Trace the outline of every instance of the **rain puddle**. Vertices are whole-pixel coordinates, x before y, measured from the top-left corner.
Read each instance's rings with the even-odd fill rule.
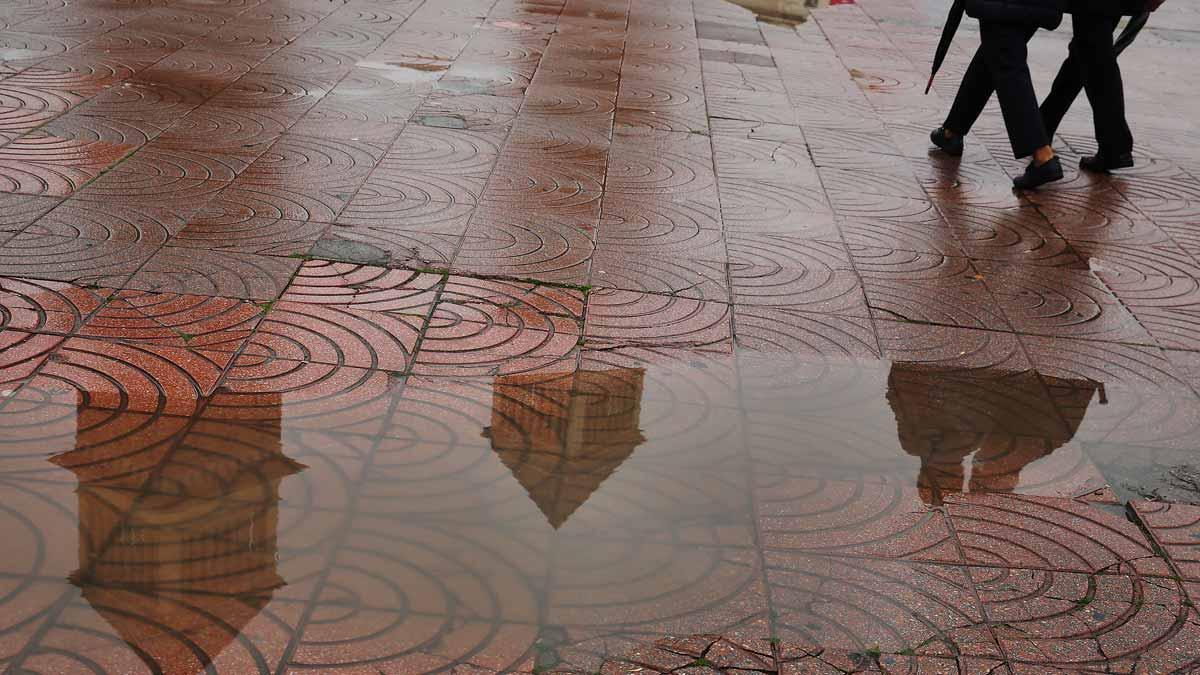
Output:
[[[387,79],[401,84],[435,82],[440,79],[449,68],[450,64],[445,62],[429,61],[398,62],[386,61],[372,61],[368,60],[355,63],[357,67],[372,71]]]
[[[1134,392],[1112,391],[1094,381],[991,368],[949,369],[910,362],[848,364],[616,349],[590,353],[580,371],[468,377],[387,377],[349,371],[277,394],[257,386],[217,394],[195,419],[10,402],[0,413],[6,497],[0,528],[7,549],[2,574],[40,580],[5,599],[5,625],[47,616],[46,640],[60,641],[81,625],[99,658],[174,665],[170,672],[202,672],[208,659],[221,663],[269,662],[279,645],[292,644],[292,657],[320,669],[387,661],[381,672],[420,672],[433,667],[394,661],[417,652],[442,665],[477,661],[505,668],[533,655],[544,668],[627,647],[626,636],[723,632],[767,620],[760,555],[856,555],[885,539],[889,552],[929,546],[914,524],[956,492],[1010,492],[1107,500],[1103,462],[1132,461],[1110,437],[1124,431]],[[838,637],[837,618],[806,617],[803,631]],[[1176,471],[1181,485],[1197,475]]]

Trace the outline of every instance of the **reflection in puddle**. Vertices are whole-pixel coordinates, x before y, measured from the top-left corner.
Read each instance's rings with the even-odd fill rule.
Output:
[[[413,62],[373,61],[367,60],[356,62],[356,67],[371,71],[388,80],[401,84],[409,84],[432,83],[440,79],[450,67],[448,63],[435,61]]]
[[[645,440],[640,429],[641,392],[645,373],[643,369],[626,369],[615,373],[582,372],[576,375],[578,385],[546,388],[539,376],[517,375],[499,377],[492,410],[492,424],[483,431],[498,456],[528,493],[553,528],[558,529]],[[523,391],[538,394],[538,407],[525,405]],[[553,417],[538,411],[541,406],[550,406],[557,411]],[[586,395],[583,391],[597,391],[604,387],[602,396]]]
[[[851,366],[712,359],[627,366],[598,363],[574,373],[465,378],[371,378],[322,393],[217,395],[199,420],[102,413],[84,408],[32,429],[0,429],[7,460],[58,450],[44,471],[69,472],[77,497],[78,545],[68,588],[48,599],[71,608],[52,619],[47,639],[61,640],[80,621],[161,673],[200,673],[208,662],[269,665],[287,643],[293,660],[318,670],[383,664],[383,672],[421,672],[487,655],[498,668],[511,667],[535,652],[549,661],[579,659],[579,643],[597,634],[719,633],[766,613],[755,547],[838,555],[929,548],[905,520],[956,491],[1067,494],[1100,486],[1074,439],[1102,398],[1097,383],[992,369],[952,370],[898,362]],[[20,434],[59,438],[57,448],[36,440],[22,447]],[[434,660],[423,667],[402,660],[414,649]],[[49,580],[52,568],[44,564],[27,571]],[[296,616],[314,617],[296,634]],[[608,642],[583,649],[619,649]],[[23,522],[45,522],[31,511]]]
[[[765,22],[783,25],[796,25],[806,22],[811,14],[812,9],[841,4],[852,4],[853,0],[726,0],[729,2],[754,12],[758,19]]]
[[[173,673],[204,673],[206,663],[224,653],[238,652],[241,657],[251,657],[257,651],[244,645],[244,632],[286,582],[277,570],[280,483],[307,468],[285,456],[279,428],[257,431],[252,453],[243,453],[251,444],[231,444],[216,453],[181,447],[162,455],[160,463],[148,465],[134,443],[93,445],[94,434],[77,433],[79,448],[53,457],[50,462],[73,472],[78,479],[79,567],[69,576],[82,598],[150,668]]]
[[[899,442],[904,451],[921,460],[917,484],[923,499],[931,505],[940,505],[945,494],[990,492],[1009,493],[1022,488],[1022,470],[1033,462],[1049,456],[1074,439],[1092,400],[1101,387],[1093,382],[1027,375],[1006,376],[1002,373],[974,372],[965,377],[947,369],[896,363],[891,368],[888,385],[888,402],[896,417]],[[1060,395],[1053,401],[1048,392],[1056,392]],[[981,387],[979,377],[991,380]]]

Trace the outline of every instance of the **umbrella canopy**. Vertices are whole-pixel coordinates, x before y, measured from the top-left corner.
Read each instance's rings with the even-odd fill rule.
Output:
[[[929,93],[935,77],[945,60],[954,37],[962,21],[965,11],[965,0],[955,0],[952,6],[935,54],[931,75],[924,94]]]

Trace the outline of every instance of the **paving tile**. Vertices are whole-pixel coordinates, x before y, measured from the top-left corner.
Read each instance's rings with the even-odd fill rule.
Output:
[[[1007,319],[1016,331],[1023,333],[1083,339],[1108,340],[1133,344],[1153,344],[1151,337],[1132,315],[1105,286],[1089,273],[1076,271],[977,263],[976,267],[986,286],[991,289]]]
[[[836,214],[847,217],[881,218],[909,222],[927,222],[931,219],[936,219],[933,204],[927,200],[900,196],[876,195],[865,193],[836,191],[830,190],[828,194],[829,203]]]
[[[289,427],[298,430],[313,430],[342,434],[377,434],[383,428],[387,412],[398,394],[399,377],[382,371],[275,359],[254,354],[238,356],[231,365],[224,380],[205,410],[205,415],[214,419],[262,423],[271,423],[286,419]]]
[[[762,476],[753,488],[762,545],[772,552],[795,551],[813,555],[874,557],[961,563],[962,559],[947,523],[940,512],[928,509],[914,489],[903,485],[866,484],[808,479],[780,479]]]
[[[112,294],[103,307],[89,318],[79,332],[79,336],[142,344],[225,352],[239,352],[263,316],[262,308],[250,302],[211,296],[196,296],[126,290]]]
[[[1155,544],[1163,550],[1168,560],[1181,576],[1194,581],[1200,572],[1200,553],[1197,542],[1197,532],[1200,528],[1200,508],[1183,504],[1160,503],[1141,501],[1133,501],[1130,505],[1135,517],[1146,529]]]
[[[898,320],[994,330],[1009,330],[1010,326],[999,303],[986,286],[983,277],[967,259],[892,250],[855,249],[855,263],[861,275],[868,303],[874,315],[883,320]]]
[[[982,609],[976,603],[967,570],[962,567],[839,558],[824,558],[772,551],[766,554],[768,584],[776,612],[780,639],[822,645],[829,649],[861,652],[878,649],[893,653],[911,649],[922,655],[970,656],[994,656],[1000,653],[983,621]]]
[[[662,132],[654,134],[620,135],[613,140],[605,188],[608,193],[633,197],[653,197],[666,201],[684,201],[711,203],[716,200],[716,181],[713,173],[711,145],[706,138],[692,134]]]
[[[455,257],[462,242],[462,234],[455,235],[420,232],[400,232],[350,225],[334,225],[308,250],[311,255],[321,258],[392,267],[448,268]]]
[[[366,368],[398,372],[406,371],[427,317],[416,308],[409,314],[375,312],[344,307],[286,302],[275,303],[264,317],[246,348],[249,353],[294,361]]]
[[[441,234],[463,234],[474,210],[471,205],[413,197],[383,187],[369,181],[358,190],[353,199],[337,220],[338,224],[376,228],[384,230],[407,231]]]
[[[574,289],[535,285],[526,283],[450,276],[445,283],[435,311],[439,319],[454,316],[464,321],[480,323],[493,323],[552,331],[558,317],[582,323],[585,301],[583,292]]]
[[[835,220],[841,234],[851,251],[862,249],[902,250],[962,257],[966,255],[963,248],[951,230],[944,222],[912,223],[879,219],[852,218]]]
[[[102,202],[119,204],[120,208],[147,214],[158,221],[168,216],[174,221],[184,221],[228,187],[228,182],[200,180],[166,175],[150,175],[123,171],[118,169],[107,173],[76,194],[74,199],[89,203]]]
[[[588,343],[673,346],[678,347],[713,347],[720,350],[729,350],[732,336],[729,305],[664,295],[654,295],[622,290],[601,290],[589,294],[588,317],[584,335]]]
[[[492,169],[500,155],[500,140],[492,134],[414,125],[401,134],[366,182],[365,188],[401,194],[411,199],[427,198],[441,202],[474,204],[481,195]]]
[[[83,286],[119,286],[159,250],[159,246],[138,242],[122,241],[114,242],[35,234],[19,234],[0,246],[0,275],[16,277],[25,277],[68,282]]]
[[[224,152],[220,150],[207,151],[168,147],[162,147],[154,142],[149,142],[121,164],[121,170],[130,172],[156,176],[160,175],[201,180],[224,181],[232,181],[256,160],[254,152]]]
[[[948,512],[969,562],[992,567],[1010,567],[1061,572],[1075,572],[1100,575],[1133,574],[1152,576],[1170,576],[1166,562],[1156,554],[1140,529],[1124,518],[1098,507],[1074,500],[1008,495],[963,495],[947,498]]]
[[[880,355],[879,345],[871,319],[865,317],[812,313],[783,308],[736,305],[734,311],[734,330],[736,345],[740,353],[802,355],[809,354],[833,360],[844,360],[848,362],[877,359]]]
[[[1036,209],[1030,207],[994,208],[963,207],[957,205],[953,207],[941,206],[955,238],[968,256],[979,260],[1000,261],[1023,265],[1032,265],[1084,269],[1084,260]]]
[[[1052,223],[1055,229],[1071,240],[1098,242],[1135,246],[1160,244],[1168,241],[1164,232],[1138,211],[1114,190],[1096,190],[1084,192],[1063,192],[1052,195],[1042,195],[1031,197],[1038,210]]]
[[[1156,348],[1090,342],[1086,341],[1021,336],[1022,341],[1040,374],[1060,380],[1050,388],[1066,418],[1080,420],[1076,437],[1095,442],[1125,443],[1154,447],[1187,447],[1194,437],[1197,417],[1196,402],[1185,375]]]
[[[423,337],[414,362],[413,372],[422,375],[505,375],[530,372],[561,372],[575,369],[578,357],[577,349],[581,339],[578,322],[562,317],[548,320],[553,330],[542,330],[495,323],[474,323],[440,310],[432,319]]]
[[[1018,671],[1023,667],[1066,668],[1107,667],[1112,664],[1146,663],[1156,667],[1186,664],[1190,658],[1181,646],[1195,639],[1194,609],[1186,606],[1183,595],[1177,584],[1135,577],[1105,576],[1035,570],[978,568],[971,571],[990,621],[996,623],[996,636]]]
[[[730,272],[735,304],[782,307],[802,311],[857,316],[869,316],[860,276],[852,270],[836,267],[842,263],[835,257],[830,261],[828,251],[831,245],[822,244],[824,256],[784,266],[769,260],[767,265],[757,264],[752,257],[747,262],[732,264]],[[739,255],[736,242],[731,255]]]
[[[577,208],[542,208],[523,211],[490,204],[478,209],[467,231],[453,265],[453,270],[474,275],[487,275],[536,279],[540,281],[579,285],[587,284],[590,259],[594,250],[593,233],[599,218],[599,201]]]
[[[157,251],[127,283],[126,288],[147,291],[219,296],[259,301],[269,301],[278,298],[299,266],[301,260],[278,257],[173,247],[167,246]]]
[[[48,197],[40,197],[8,193],[0,194],[0,207],[4,213],[0,217],[0,232],[19,232],[59,204],[60,200]]]
[[[273,142],[281,136],[289,125],[264,110],[223,107],[217,105],[205,104],[191,111],[168,127],[147,147],[151,150],[218,153],[223,156],[254,157],[266,151]]]
[[[72,333],[79,329],[88,316],[101,306],[107,297],[108,291],[103,289],[86,289],[63,282],[13,277],[0,277],[0,314],[3,318],[1,325],[5,328],[48,333]]]
[[[678,229],[685,231],[722,229],[722,210],[712,205],[661,201],[650,197],[614,195],[608,192],[604,197],[602,206],[601,235],[610,230],[614,236],[637,233],[653,233]]]
[[[425,314],[429,306],[434,302],[444,280],[441,274],[396,270],[323,260],[309,260],[304,262],[281,298],[283,301],[348,307],[355,309],[403,314]]]
[[[170,239],[171,246],[257,255],[292,256],[302,256],[310,253],[314,245],[331,227],[327,223],[296,221],[268,216],[258,216],[251,213],[227,212],[217,207],[203,209],[190,219],[188,223]]]
[[[106,409],[151,413],[186,415],[194,413],[204,398],[213,392],[221,375],[232,359],[232,355],[220,352],[141,344],[122,344],[82,338],[71,338],[65,342],[35,377],[13,395],[28,400],[46,401],[58,405],[82,405]]]
[[[19,386],[38,371],[63,341],[63,336],[29,333],[7,329],[0,333],[0,342],[3,346],[4,355],[0,362],[0,383],[8,392]]]
[[[150,245],[161,245],[182,228],[185,210],[157,206],[147,200],[132,203],[94,199],[69,199],[28,227],[25,232],[29,234],[88,239],[98,241],[126,242]]]
[[[607,288],[677,296],[717,302],[728,302],[730,297],[727,267],[725,263],[709,260],[683,259],[664,254],[655,255],[654,248],[644,252],[636,252],[606,250],[597,252],[592,259],[591,285],[600,288]]]

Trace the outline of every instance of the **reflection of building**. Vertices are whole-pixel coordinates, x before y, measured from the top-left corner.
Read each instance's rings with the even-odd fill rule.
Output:
[[[579,372],[574,377],[548,383],[542,376],[514,375],[497,377],[493,395],[492,424],[484,432],[501,461],[509,468],[554,528],[558,529],[645,440],[640,431],[640,414],[644,369],[621,369]]]
[[[1071,441],[1081,424],[1091,400],[1101,386],[1095,382],[1048,377],[1032,373],[1010,373],[986,369],[967,372],[918,364],[894,363],[889,377],[887,398],[897,419],[899,440],[904,450],[922,461],[917,483],[926,502],[939,505],[945,494],[959,492],[1012,492],[1019,487],[1022,470],[1032,462],[1047,456]]]
[[[196,674],[239,638],[239,633],[257,616],[284,582],[276,570],[279,489],[281,480],[305,468],[284,456],[278,427],[245,427],[229,423],[199,422],[182,446],[157,453],[159,462],[150,466],[146,453],[134,453],[124,458],[110,443],[93,447],[81,429],[75,450],[54,456],[51,461],[74,472],[78,480],[79,567],[70,577],[88,603],[155,672]],[[93,456],[97,447],[104,447],[104,457]],[[130,462],[141,463],[141,471],[134,471]]]

